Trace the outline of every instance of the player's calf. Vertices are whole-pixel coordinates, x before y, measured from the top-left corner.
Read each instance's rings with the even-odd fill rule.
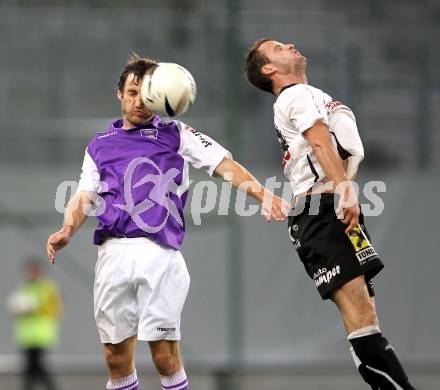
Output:
[[[136,371],[134,367],[133,357],[135,342],[136,344],[136,337],[132,336],[117,344],[112,344],[108,343],[104,344],[104,353],[107,365],[110,375],[110,379],[108,380],[106,388],[111,389],[138,390],[139,386]]]
[[[403,368],[394,352],[393,348],[380,331],[379,326],[369,326],[351,333],[348,338],[352,346],[351,350],[354,360],[359,372],[365,381],[370,385],[373,390],[416,390],[409,382],[408,378]]]
[[[176,372],[180,369],[182,365],[179,358],[169,353],[164,352],[160,352],[153,355],[153,361],[157,370],[161,376],[170,376]]]
[[[188,390],[190,389],[187,377],[180,356],[179,343],[175,341],[159,340],[161,341],[150,342],[150,345],[153,361],[160,375],[162,388],[164,390]]]

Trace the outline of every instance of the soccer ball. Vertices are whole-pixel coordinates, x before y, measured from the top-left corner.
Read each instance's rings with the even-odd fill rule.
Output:
[[[151,74],[146,74],[143,79],[141,87],[141,97],[146,107],[155,113],[171,117],[185,113],[192,104],[194,103],[197,91],[195,80],[189,71],[180,65],[173,63],[164,63],[160,62],[154,69]]]

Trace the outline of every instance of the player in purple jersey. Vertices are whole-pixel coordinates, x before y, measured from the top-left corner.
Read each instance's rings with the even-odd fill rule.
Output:
[[[354,189],[350,181],[355,174],[364,154],[353,113],[350,109],[319,89],[309,85],[306,75],[307,59],[292,45],[265,38],[256,41],[247,51],[245,69],[248,80],[256,87],[277,96],[274,105],[274,119],[277,135],[283,150],[284,171],[293,186],[296,202],[289,219],[289,231],[290,237],[308,274],[313,280],[323,299],[331,299],[340,311],[348,336],[354,361],[364,380],[375,390],[395,389],[414,390],[391,345],[381,334],[375,307],[371,280],[384,266],[369,241]]]
[[[95,318],[104,350],[110,377],[106,389],[139,389],[133,358],[136,340],[149,341],[153,361],[161,378],[162,389],[187,390],[189,386],[179,350],[181,313],[189,287],[189,275],[180,250],[185,231],[183,211],[189,189],[188,164],[229,181],[236,188],[247,183],[241,188],[263,205],[266,219],[284,220],[282,200],[269,192],[243,167],[233,160],[229,152],[211,138],[176,120],[165,121],[147,109],[139,96],[142,77],[157,66],[157,62],[136,56],[131,56],[121,75],[117,93],[122,109],[122,118],[111,123],[106,131],[96,134],[89,143],[85,153],[78,190],[67,207],[62,228],[48,237],[47,250],[50,261],[55,262],[56,252],[66,246],[85,220],[93,203],[97,206],[98,225],[94,234],[94,244],[99,245],[94,288],[94,304]]]

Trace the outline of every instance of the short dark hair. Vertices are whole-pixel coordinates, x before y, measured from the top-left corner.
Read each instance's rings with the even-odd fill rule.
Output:
[[[126,79],[129,74],[132,73],[134,74],[136,80],[141,80],[147,72],[151,71],[158,65],[158,61],[148,58],[144,58],[133,52],[129,57],[127,62],[123,70],[119,79],[118,86],[118,91],[123,91]]]
[[[245,71],[248,81],[256,87],[266,92],[273,93],[272,80],[261,72],[261,68],[265,65],[270,62],[268,58],[263,54],[259,50],[260,46],[265,42],[274,40],[270,38],[263,38],[255,41],[248,49],[245,55]]]

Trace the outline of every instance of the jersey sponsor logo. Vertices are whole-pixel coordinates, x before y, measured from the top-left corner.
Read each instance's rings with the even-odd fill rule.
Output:
[[[292,242],[295,249],[297,250],[301,247],[301,243],[299,239],[295,237],[294,238],[293,232],[297,232],[299,228],[297,224],[293,224],[295,225],[290,226],[289,231],[289,236]]]
[[[356,256],[358,260],[361,264],[362,265],[366,263],[372,259],[372,258],[376,258],[378,256],[376,252],[372,246],[369,247],[356,253]]]
[[[317,287],[321,286],[323,283],[328,284],[335,277],[341,273],[341,267],[338,265],[327,271],[327,268],[323,268],[314,273],[313,279],[316,286]]]
[[[97,137],[97,139],[100,139],[109,137],[117,134],[117,131],[111,131],[113,132],[109,132],[103,135]]]
[[[282,167],[284,168],[287,162],[291,159],[291,155],[289,151],[290,150],[286,150],[283,154],[282,163]]]
[[[157,327],[156,331],[157,330],[159,332],[175,332],[176,330],[176,328],[174,327]]]
[[[332,101],[328,103],[324,106],[329,110],[330,110],[342,105],[344,105],[339,101]]]
[[[385,351],[390,350],[394,350],[394,349],[391,344],[388,343],[385,347]]]
[[[158,135],[158,130],[156,129],[141,129],[140,132],[141,136],[152,139],[157,139]]]
[[[185,125],[185,129],[189,131],[201,141],[202,145],[206,148],[212,145],[212,143],[205,135],[191,127],[187,125]]]
[[[291,155],[289,151],[289,146],[285,138],[282,134],[280,130],[275,126],[276,135],[278,140],[281,145],[283,153],[282,162],[282,167],[285,168],[286,163],[291,159]]]
[[[359,226],[355,226],[347,235],[354,248],[356,252],[356,257],[360,263],[362,265],[366,263],[372,259],[378,256],[365,234]]]
[[[192,132],[196,132],[196,130],[190,126],[186,124],[184,126],[185,131],[186,130]]]
[[[344,110],[349,111],[351,112],[352,110],[348,107],[339,101],[334,101],[327,103],[325,106],[327,110],[328,114],[331,114],[338,110]]]
[[[295,249],[299,249],[301,247],[301,243],[299,239],[296,239],[292,237],[291,236],[291,240]]]
[[[370,246],[370,244],[368,240],[359,226],[355,226],[348,234],[348,236],[352,244],[356,251],[359,251]]]

